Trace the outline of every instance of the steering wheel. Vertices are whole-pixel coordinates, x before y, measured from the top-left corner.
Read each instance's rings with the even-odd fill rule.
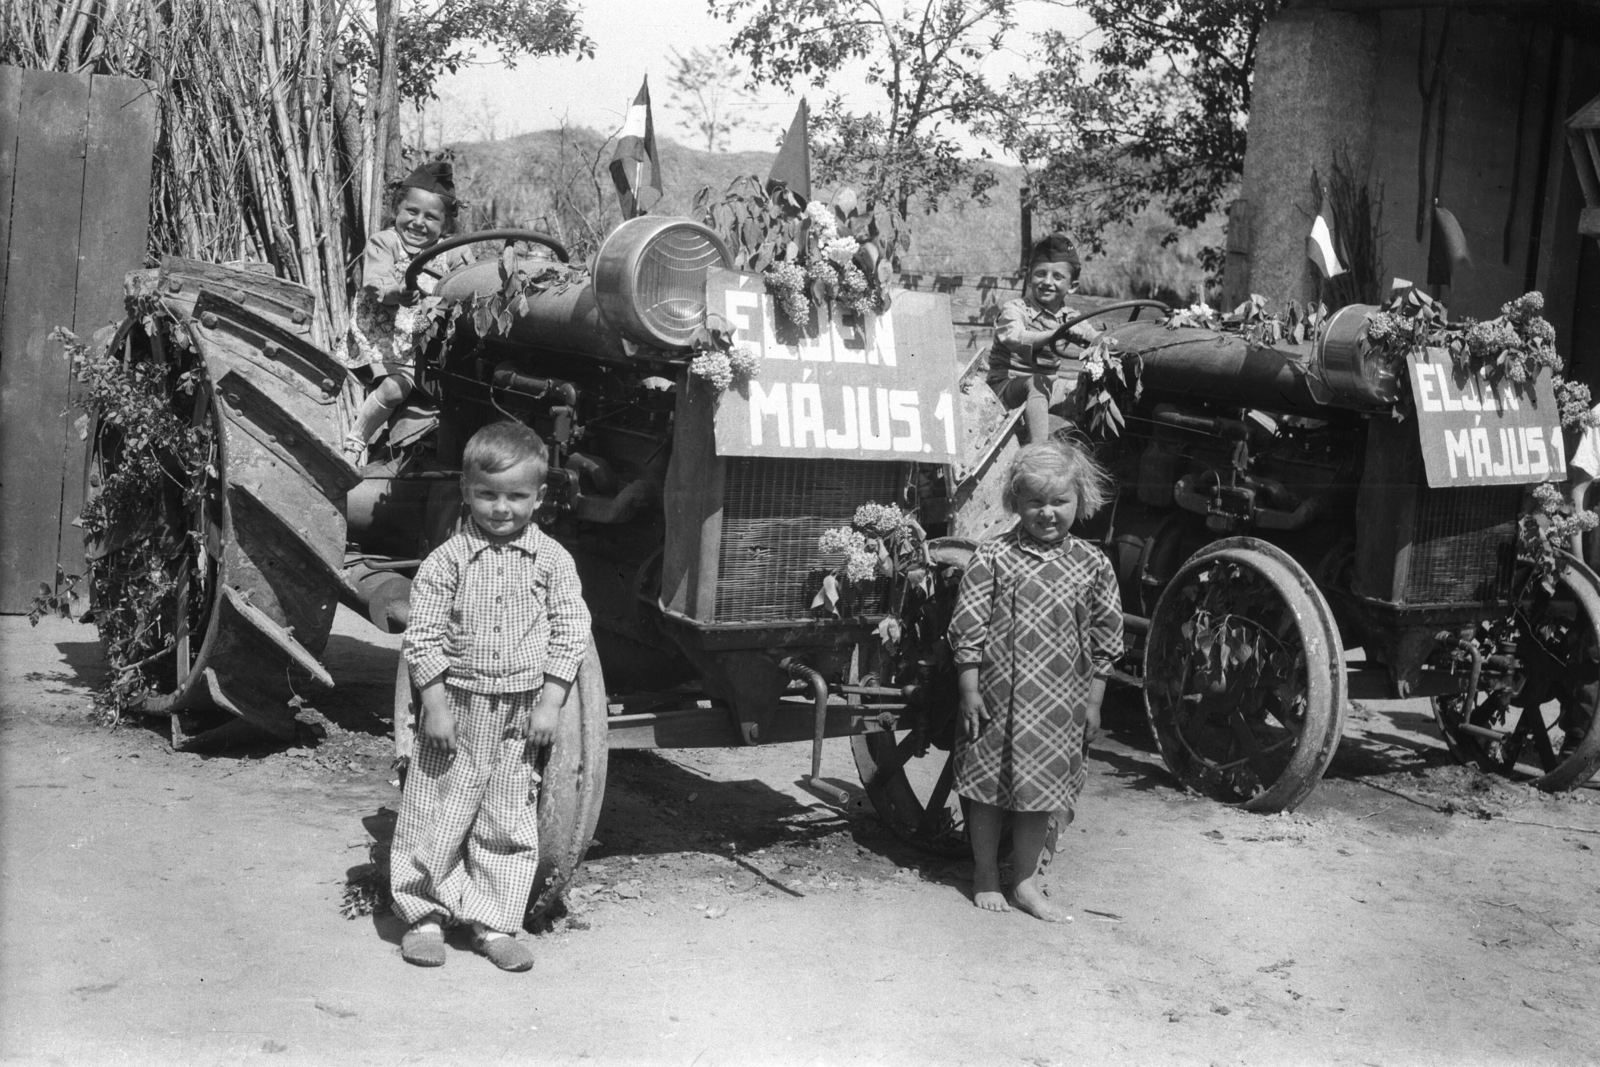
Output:
[[[1057,330],[1048,345],[1053,350],[1057,344],[1070,341],[1067,332],[1073,327],[1090,319],[1100,317],[1108,313],[1128,309],[1132,310],[1127,322],[1135,322],[1144,308],[1155,308],[1165,314],[1170,314],[1171,308],[1162,301],[1150,299],[1137,299],[1119,302],[1079,314],[1064,322]]]
[[[404,277],[405,288],[409,290],[418,290],[417,280],[422,270],[432,260],[445,253],[467,245],[497,240],[514,241],[527,241],[547,246],[564,265],[570,259],[564,244],[553,237],[542,232],[518,228],[504,228],[457,235],[440,241],[418,254],[409,264]]]

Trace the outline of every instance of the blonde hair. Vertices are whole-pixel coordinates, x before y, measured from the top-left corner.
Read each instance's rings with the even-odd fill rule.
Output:
[[[536,482],[543,485],[548,469],[548,449],[537,433],[523,424],[507,420],[490,424],[477,431],[466,444],[463,455],[462,468],[463,479],[467,480],[477,473],[497,474],[530,459],[536,460]]]
[[[1077,517],[1081,519],[1091,517],[1104,506],[1112,490],[1112,480],[1109,474],[1086,449],[1070,441],[1051,440],[1047,442],[1025,446],[1018,451],[1007,472],[1002,492],[1002,505],[1011,513],[1016,513],[1020,496],[1029,491],[1060,485],[1070,486],[1078,502]]]

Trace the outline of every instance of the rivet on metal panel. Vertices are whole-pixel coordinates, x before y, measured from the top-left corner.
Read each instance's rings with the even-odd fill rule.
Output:
[[[275,343],[269,342],[262,346],[262,353],[265,358],[271,360],[277,360],[282,356],[283,352],[282,347]]]
[[[229,405],[237,410],[242,407],[239,395],[236,393],[227,393],[225,397]]]
[[[167,287],[170,292],[177,293],[182,291],[183,285],[180,279],[174,278],[168,281]]]
[[[201,317],[201,323],[205,328],[212,329],[216,327],[218,320],[216,315],[211,312],[204,312]]]
[[[303,309],[296,309],[291,316],[291,321],[298,325],[302,325],[308,322],[309,316]]]
[[[326,393],[333,393],[336,388],[334,381],[330,378],[324,378],[321,382],[321,388]]]
[[[247,298],[247,291],[241,288],[234,290],[233,297],[236,303],[244,304]]]

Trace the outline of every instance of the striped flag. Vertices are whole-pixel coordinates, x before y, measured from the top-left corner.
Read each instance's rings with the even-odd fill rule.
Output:
[[[1325,209],[1317,214],[1307,239],[1307,254],[1326,280],[1344,273],[1346,269],[1340,262],[1335,249],[1332,229]]]
[[[646,212],[639,202],[639,192],[646,187],[653,189],[659,202],[663,188],[648,87],[647,75],[627,115],[610,166],[610,171],[617,190],[624,219],[633,218]],[[649,168],[649,182],[643,182],[641,176],[647,163]]]

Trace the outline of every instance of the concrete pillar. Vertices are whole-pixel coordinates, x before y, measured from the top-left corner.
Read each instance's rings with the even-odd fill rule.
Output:
[[[1354,165],[1363,169],[1369,164],[1379,43],[1379,16],[1317,9],[1292,9],[1279,13],[1263,29],[1256,60],[1241,201],[1230,213],[1229,253],[1224,283],[1224,304],[1231,308],[1254,291],[1276,305],[1287,299],[1306,300],[1312,296],[1315,267],[1307,260],[1305,241],[1314,217],[1311,179],[1313,170],[1327,178],[1336,150],[1347,150]]]

